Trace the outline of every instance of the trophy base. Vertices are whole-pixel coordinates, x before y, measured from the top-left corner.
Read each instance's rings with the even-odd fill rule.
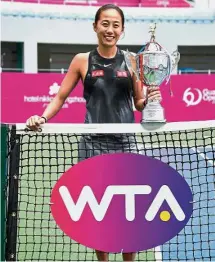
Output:
[[[142,118],[141,123],[166,123],[166,120],[164,114],[164,110],[160,103],[156,101],[157,102],[151,102],[148,104],[147,104],[142,113]]]
[[[141,122],[142,123],[166,123],[166,119],[162,120],[146,120],[142,119]]]

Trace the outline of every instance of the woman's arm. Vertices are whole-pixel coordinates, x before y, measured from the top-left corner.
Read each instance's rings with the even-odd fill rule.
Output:
[[[61,86],[57,94],[54,98],[49,104],[42,115],[48,119],[50,119],[57,114],[62,107],[65,101],[73,89],[74,89],[80,78],[80,65],[81,55],[79,54],[75,56],[70,65],[68,71],[61,84]]]
[[[133,76],[133,91],[134,105],[136,109],[136,110],[141,111],[144,109],[146,101],[146,97],[144,95],[143,88],[142,84],[140,80],[137,81],[137,79],[134,73]]]
[[[86,61],[86,54],[77,54],[73,59],[68,69],[68,71],[61,84],[61,86],[57,94],[54,98],[48,105],[42,115],[43,119],[39,116],[32,116],[26,121],[26,125],[30,128],[35,130],[42,124],[46,122],[45,119],[49,120],[50,119],[56,115],[62,107],[66,99],[69,95],[72,90],[73,90],[80,79],[81,75],[81,67],[83,66],[83,62]]]

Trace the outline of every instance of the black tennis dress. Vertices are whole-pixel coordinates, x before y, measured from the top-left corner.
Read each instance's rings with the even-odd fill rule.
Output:
[[[111,123],[134,123],[135,121],[132,102],[133,92],[132,78],[126,64],[123,51],[118,48],[117,52],[114,58],[105,58],[101,56],[96,49],[89,53],[88,70],[84,82],[84,97],[86,101],[86,111],[85,124],[98,123],[106,124]],[[79,146],[79,161],[80,161],[89,157],[106,153],[123,152],[132,152],[137,149],[135,144],[133,135],[109,134],[93,134],[82,136]]]

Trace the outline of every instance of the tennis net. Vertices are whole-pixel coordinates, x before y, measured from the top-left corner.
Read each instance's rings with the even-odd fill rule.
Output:
[[[72,240],[61,231],[56,224],[51,214],[50,207],[50,199],[51,191],[59,177],[69,168],[82,159],[103,153],[128,152],[143,154],[160,160],[174,168],[185,178],[191,189],[194,201],[192,217],[184,229],[173,239],[161,246],[146,252],[139,252],[136,257],[136,261],[215,261],[215,130],[215,121],[168,123],[164,125],[146,124],[104,124],[100,125],[94,124],[45,124],[40,132],[25,131],[25,125],[20,124],[7,126],[7,182],[5,186],[7,212],[5,220],[6,226],[5,251],[5,260],[10,261],[97,261],[94,251]],[[110,261],[122,261],[121,254],[110,254]]]

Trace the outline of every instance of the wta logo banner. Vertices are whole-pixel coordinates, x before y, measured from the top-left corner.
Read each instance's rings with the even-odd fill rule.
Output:
[[[187,183],[184,179],[178,172],[168,165],[156,159],[141,155],[129,153],[106,154],[90,158],[77,164],[65,172],[57,182],[52,190],[51,201],[51,212],[57,224],[62,231],[72,239],[77,242],[90,248],[106,252],[136,252],[150,249],[163,244],[173,238],[185,227],[191,216],[193,208],[193,199],[191,191]]]

